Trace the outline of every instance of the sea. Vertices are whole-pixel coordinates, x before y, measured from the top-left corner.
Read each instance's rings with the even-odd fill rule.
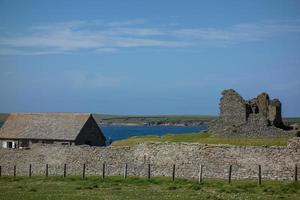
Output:
[[[208,129],[207,125],[195,126],[123,126],[112,125],[110,126],[102,126],[100,127],[106,138],[113,141],[125,139],[134,136],[138,136],[153,135],[162,136],[168,134],[177,134],[190,133],[203,131]]]

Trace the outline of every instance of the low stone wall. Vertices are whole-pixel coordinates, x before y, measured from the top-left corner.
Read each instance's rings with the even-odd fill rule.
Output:
[[[31,149],[27,150],[11,149],[0,149],[0,163],[2,176],[9,175],[13,175],[13,166],[16,165],[17,169],[17,175],[28,175],[30,163],[32,166],[32,175],[45,175],[45,165],[48,164],[49,168],[49,175],[63,175],[64,164],[67,164],[67,175],[81,175],[84,162],[86,165],[86,175],[97,175],[101,176],[103,163],[106,162],[106,175],[123,175],[124,165],[128,163],[128,176],[147,176],[148,164],[151,164],[151,176],[172,176],[173,163],[176,165],[176,177],[197,178],[200,164],[203,164],[203,178],[216,178],[227,179],[229,166],[232,165],[232,179],[255,179],[258,175],[258,165],[262,165],[262,175],[263,179],[281,180],[292,180],[294,177],[295,164],[300,165],[300,149],[296,148],[274,147],[248,147],[220,145],[185,144],[163,143],[145,143],[134,147],[123,147],[119,148],[113,147],[62,146],[60,145],[36,145]]]

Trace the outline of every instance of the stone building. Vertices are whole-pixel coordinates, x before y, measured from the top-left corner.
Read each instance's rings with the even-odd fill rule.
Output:
[[[81,145],[100,146],[104,146],[106,139],[92,115],[88,113],[12,113],[7,118],[5,122],[0,129],[0,146],[3,148],[29,148],[34,143],[60,144],[63,145]]]
[[[237,92],[232,89],[222,91],[222,96],[220,100],[220,115],[218,119],[210,124],[209,129],[212,131],[222,135],[235,135],[254,136],[275,135],[273,136],[282,135],[292,134],[294,133],[284,130],[289,129],[282,123],[281,108],[281,102],[277,99],[270,99],[268,93],[263,93],[259,95],[255,98],[250,100],[244,100]]]

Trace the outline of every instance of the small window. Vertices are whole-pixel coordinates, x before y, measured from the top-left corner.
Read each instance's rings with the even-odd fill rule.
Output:
[[[12,141],[9,141],[5,144],[7,144],[6,147],[9,148],[16,148],[16,143]]]
[[[7,148],[13,148],[13,143],[11,142],[7,142]]]

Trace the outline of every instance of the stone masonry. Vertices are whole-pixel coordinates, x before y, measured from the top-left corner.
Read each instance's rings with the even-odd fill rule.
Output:
[[[110,176],[115,175],[123,175],[125,162],[128,164],[128,176],[136,176],[147,177],[148,164],[151,164],[151,176],[172,176],[173,163],[176,165],[176,177],[189,178],[197,178],[200,164],[204,165],[203,172],[204,179],[211,178],[227,179],[229,166],[232,165],[232,179],[257,179],[258,173],[258,165],[262,166],[262,175],[263,179],[281,180],[293,180],[294,176],[295,164],[300,164],[300,152],[299,145],[290,145],[290,147],[248,147],[242,146],[220,145],[188,144],[162,143],[144,143],[134,147],[99,147],[77,146],[45,145],[36,145],[32,148],[28,150],[16,149],[0,149],[0,163],[2,170],[2,176],[13,175],[13,166],[16,165],[17,171],[17,176],[27,176],[29,172],[29,164],[32,164],[32,175],[45,175],[45,165],[48,164],[49,168],[49,175],[63,175],[64,164],[67,164],[67,175],[82,175],[82,169],[84,162],[86,165],[86,176],[101,176],[102,170],[102,165],[105,161],[106,167],[106,175]]]
[[[281,102],[277,99],[270,99],[268,93],[263,93],[259,95],[255,98],[247,101],[242,98],[237,92],[232,89],[222,91],[222,97],[220,101],[220,115],[218,119],[212,122],[209,126],[210,131],[214,132],[220,135],[229,136],[277,136],[294,135],[295,133],[291,131],[286,131],[288,128],[283,124],[281,114]]]

